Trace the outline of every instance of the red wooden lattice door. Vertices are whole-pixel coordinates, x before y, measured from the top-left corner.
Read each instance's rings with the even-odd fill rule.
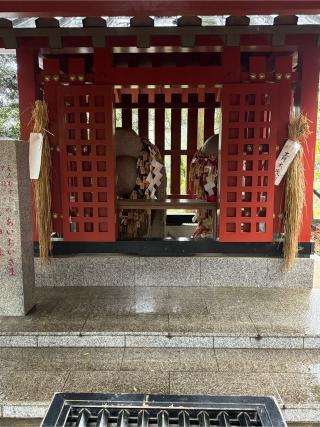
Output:
[[[65,241],[114,241],[116,237],[115,216],[115,152],[113,140],[113,130],[112,107],[113,91],[111,86],[82,85],[84,86],[60,86],[58,92],[58,117],[61,169],[61,192],[63,216],[63,235]]]
[[[277,138],[277,85],[263,83],[261,84],[238,84],[224,85],[222,93],[222,134],[220,184],[220,225],[219,237],[220,241],[233,242],[253,242],[258,241],[269,242],[273,240],[274,186],[274,179]]]

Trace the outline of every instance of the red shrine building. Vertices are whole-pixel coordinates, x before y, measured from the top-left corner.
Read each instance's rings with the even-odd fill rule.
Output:
[[[309,257],[312,252],[311,233],[314,162],[316,136],[319,75],[319,47],[320,27],[316,25],[298,25],[298,14],[317,14],[320,10],[319,2],[197,1],[182,2],[146,1],[39,2],[32,1],[16,2],[2,1],[0,7],[0,46],[5,49],[16,49],[18,74],[21,138],[27,141],[31,130],[31,107],[37,99],[44,99],[48,105],[52,174],[51,186],[53,231],[58,238],[53,245],[53,254],[92,252],[156,255],[164,251],[169,255],[208,253],[213,254],[281,255],[284,182],[275,187],[275,162],[288,136],[288,123],[291,110],[303,112],[310,121],[310,134],[304,146],[305,160],[304,165],[306,197],[300,236],[299,255]],[[157,146],[166,166],[168,184],[166,198],[162,203],[148,200],[143,204],[117,198],[116,150],[114,138],[115,126],[131,130],[135,120],[138,137],[148,138]],[[212,239],[194,240],[187,236],[183,239],[119,239],[119,209],[139,209],[175,209],[193,211],[199,208],[213,209],[216,225]],[[219,174],[215,201],[197,201],[187,185],[182,185],[182,165],[185,182],[189,180],[190,164],[197,149],[214,133],[219,133]],[[85,16],[80,26],[63,27],[55,16],[67,16]],[[23,18],[35,17],[35,26],[14,27],[7,16]],[[274,15],[271,25],[250,23],[249,15],[259,14]],[[156,25],[156,16],[180,15],[173,25]],[[126,26],[111,26],[104,17],[129,16]],[[228,15],[222,25],[205,24],[205,16]],[[166,110],[171,114],[169,142],[166,136]],[[37,242],[37,230],[34,226],[34,241]]]
[[[16,54],[21,140],[0,137],[0,425],[35,425],[44,416],[42,425],[153,426],[209,427],[215,425],[315,425],[320,422],[319,389],[319,288],[314,271],[320,266],[311,237],[320,63],[320,1],[310,0],[54,0],[0,0],[0,53]],[[301,194],[302,219],[296,221],[291,269],[285,269],[288,212],[298,210],[298,198]],[[289,194],[289,173],[297,158],[301,160]],[[297,150],[287,171],[282,169],[292,153],[283,150],[288,144]],[[304,133],[292,132],[293,117],[304,123]],[[50,410],[45,412],[54,393]]]

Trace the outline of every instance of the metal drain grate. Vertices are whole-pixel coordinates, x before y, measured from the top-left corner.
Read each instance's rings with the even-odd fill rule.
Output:
[[[82,393],[56,393],[41,425],[43,427],[189,427],[200,427],[223,426],[228,427],[239,426],[247,427],[252,426],[259,427],[285,427],[286,425],[275,399],[268,397],[201,396],[197,395],[178,396],[162,395],[113,394]]]

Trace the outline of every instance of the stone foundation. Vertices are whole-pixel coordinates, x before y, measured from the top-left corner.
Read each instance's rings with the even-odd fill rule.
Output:
[[[41,267],[39,258],[35,258],[36,282],[36,287],[83,286],[125,286],[148,287],[180,287],[185,286],[200,287],[240,287],[313,288],[314,258],[298,258],[292,272],[285,273],[281,271],[282,260],[277,258],[255,257],[220,257],[216,256],[182,257],[142,257],[115,255],[78,255],[52,258],[50,263],[45,267]]]

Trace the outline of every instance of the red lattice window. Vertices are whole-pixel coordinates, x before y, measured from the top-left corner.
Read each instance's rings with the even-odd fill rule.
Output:
[[[273,237],[274,189],[274,175],[276,152],[277,118],[277,96],[276,87],[270,84],[243,84],[239,85],[225,85],[222,94],[222,138],[220,184],[220,229],[219,236],[221,241],[241,241],[246,242],[265,241],[272,241]]]
[[[61,165],[61,192],[63,211],[63,235],[65,241],[115,241],[115,153],[113,141],[112,108],[112,88],[107,86],[91,86],[74,86],[60,87],[58,94],[58,115]]]

